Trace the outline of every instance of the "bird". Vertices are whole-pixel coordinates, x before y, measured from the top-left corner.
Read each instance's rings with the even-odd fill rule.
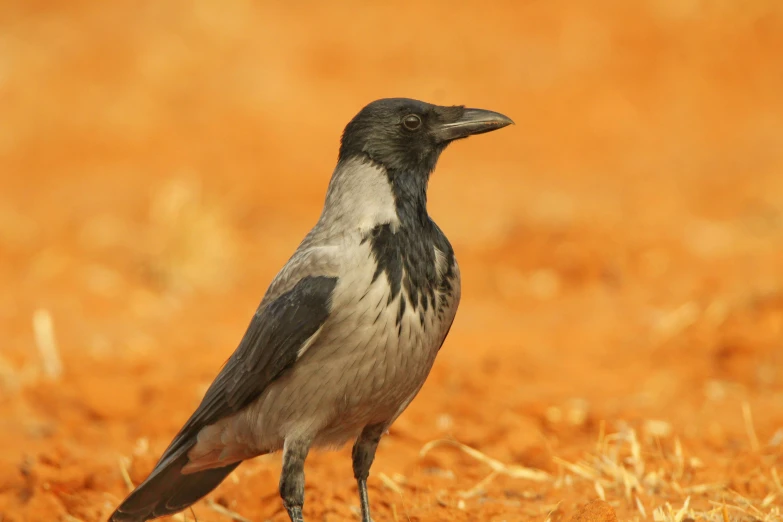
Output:
[[[109,522],[141,522],[182,511],[210,493],[243,461],[269,453],[282,452],[282,469],[277,489],[291,522],[303,522],[305,461],[311,448],[337,449],[352,441],[352,467],[358,490],[362,522],[372,522],[366,481],[380,440],[421,389],[452,326],[461,297],[460,272],[452,245],[427,211],[427,186],[441,153],[451,142],[513,125],[511,118],[497,112],[458,105],[443,106],[407,98],[382,98],[365,105],[345,127],[319,219],[269,285],[240,342],[205,393],[201,402],[168,446],[151,472],[112,513]]]

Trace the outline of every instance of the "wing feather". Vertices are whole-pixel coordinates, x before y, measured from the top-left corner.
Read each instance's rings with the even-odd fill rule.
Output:
[[[198,433],[201,429],[241,410],[263,393],[267,386],[292,366],[298,358],[300,350],[317,333],[328,317],[331,306],[331,297],[337,282],[337,277],[308,275],[302,278],[288,290],[260,307],[252,319],[239,345],[210,386],[200,404],[171,443],[160,459],[158,466],[179,455],[181,451],[192,446]]]

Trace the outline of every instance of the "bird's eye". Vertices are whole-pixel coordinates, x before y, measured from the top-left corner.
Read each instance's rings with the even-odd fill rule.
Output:
[[[415,131],[420,127],[422,122],[420,117],[414,114],[410,114],[403,119],[403,126],[407,129],[411,131]]]

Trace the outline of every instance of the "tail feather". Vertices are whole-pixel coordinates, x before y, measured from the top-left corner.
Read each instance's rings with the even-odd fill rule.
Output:
[[[241,462],[237,462],[224,467],[209,469],[184,475],[181,470],[188,462],[187,450],[177,457],[160,463],[150,476],[129,495],[109,518],[109,522],[141,522],[179,512],[201,499],[220,484]]]

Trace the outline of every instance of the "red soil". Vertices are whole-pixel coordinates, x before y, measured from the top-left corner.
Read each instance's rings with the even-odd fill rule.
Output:
[[[355,5],[270,7],[254,3],[120,2],[5,2],[0,9],[0,425],[0,521],[103,521],[127,492],[123,468],[134,483],[143,479],[238,341],[268,283],[318,215],[343,125],[363,104],[378,97],[402,96],[495,109],[514,118],[517,126],[456,144],[444,154],[430,188],[430,212],[453,241],[461,265],[464,286],[461,310],[427,385],[381,445],[369,484],[376,520],[607,520],[660,519],[774,519],[781,516],[783,461],[783,15],[779,0],[740,2],[649,0],[638,2],[485,2],[480,8],[433,2],[369,8]],[[353,520],[358,502],[350,468],[349,447],[335,453],[316,453],[307,461],[307,520]],[[277,494],[278,455],[243,464],[209,499],[251,520],[287,521]],[[46,378],[32,328],[35,310],[49,311],[63,365],[61,378]],[[419,453],[428,441],[451,438],[492,457],[503,472],[490,478],[491,466],[449,445]],[[204,501],[194,508],[199,522],[229,520]],[[547,472],[540,482],[521,475],[519,465]],[[602,495],[607,503],[576,510]]]

